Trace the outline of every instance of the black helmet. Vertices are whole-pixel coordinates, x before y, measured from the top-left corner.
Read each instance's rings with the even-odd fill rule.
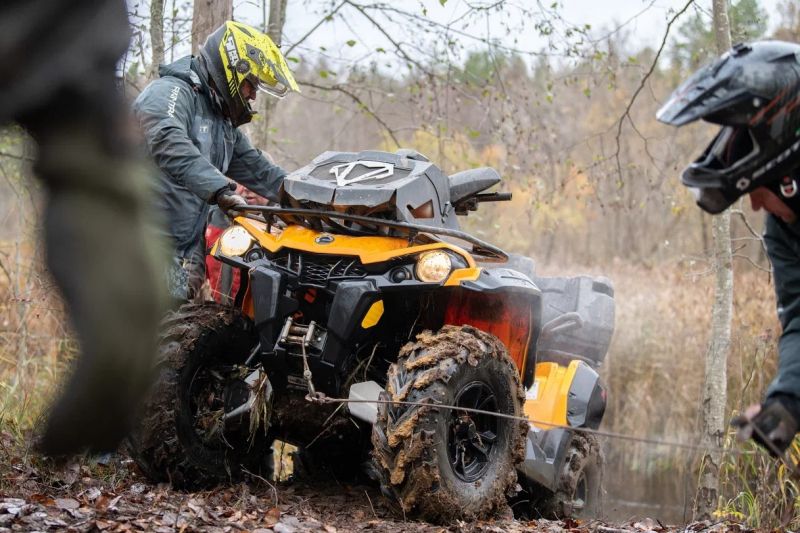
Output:
[[[778,41],[764,41],[745,44],[738,44],[711,64],[698,71],[679,87],[657,113],[657,120],[675,126],[681,126],[699,119],[721,125],[721,129],[699,158],[689,165],[682,173],[681,182],[693,191],[698,206],[713,215],[722,212],[741,196],[759,187],[765,186],[780,194],[796,212],[800,212],[800,202],[793,201],[797,190],[792,171],[800,165],[800,45]]]
[[[300,91],[279,49],[267,35],[252,27],[238,22],[227,21],[210,35],[199,52],[214,86],[213,92],[223,113],[237,126],[250,122],[255,113],[246,97],[242,94],[242,86],[245,81],[249,82],[253,88],[281,98],[291,91]]]

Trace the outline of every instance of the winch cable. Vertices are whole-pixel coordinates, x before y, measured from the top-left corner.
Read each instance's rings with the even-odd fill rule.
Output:
[[[415,401],[355,399],[349,399],[328,397],[323,393],[315,390],[313,383],[313,376],[307,361],[307,355],[305,349],[305,343],[302,343],[304,366],[304,374],[308,390],[305,399],[311,403],[326,404],[361,403],[403,405],[441,408],[491,416],[524,422],[538,427],[543,430],[550,429],[558,429],[594,435],[602,437],[691,450],[707,454],[711,453],[728,454],[736,456],[748,456],[767,453],[763,450],[742,450],[718,446],[701,445],[643,437],[638,437],[615,432],[611,432],[588,428],[580,428],[556,423],[491,411],[444,404],[427,401]],[[752,421],[748,420],[746,422],[784,466],[793,478],[800,479],[800,467],[792,462]]]
[[[748,456],[767,453],[763,450],[741,450],[719,446],[709,446],[637,436],[588,428],[579,428],[556,423],[496,412],[424,401],[408,401],[332,398],[317,392],[314,397],[306,396],[306,400],[315,403],[331,404],[342,403],[364,403],[418,406],[447,409],[491,416],[533,424],[543,430],[554,429],[560,429],[603,437],[655,445],[660,445],[691,450],[706,453],[713,453],[728,454],[738,456]],[[800,478],[800,470],[783,454],[775,446],[763,433],[758,427],[750,423],[756,433],[764,442],[768,442],[771,450],[793,476]]]

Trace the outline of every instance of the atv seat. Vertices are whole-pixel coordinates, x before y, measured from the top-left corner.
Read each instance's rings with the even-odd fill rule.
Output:
[[[497,171],[489,167],[482,167],[458,172],[449,176],[450,182],[450,203],[455,204],[467,198],[493,186],[501,181],[501,177]]]

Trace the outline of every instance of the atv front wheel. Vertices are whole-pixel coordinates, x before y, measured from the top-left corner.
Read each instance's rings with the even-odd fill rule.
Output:
[[[562,468],[557,491],[536,506],[536,515],[551,518],[561,519],[566,518],[593,518],[598,517],[602,514],[603,506],[603,491],[602,487],[603,465],[603,457],[600,445],[595,435],[574,432]]]
[[[414,511],[427,520],[445,522],[455,519],[471,519],[487,517],[506,506],[506,497],[516,485],[516,467],[524,458],[524,444],[529,425],[522,421],[459,410],[436,408],[438,403],[523,417],[524,394],[516,368],[502,343],[495,337],[469,326],[445,326],[438,333],[424,332],[402,349],[398,361],[389,368],[386,397],[395,401],[421,402],[425,405],[379,404],[378,419],[373,428],[373,467],[384,494],[395,500],[405,513]]]
[[[268,477],[272,454],[262,426],[251,437],[248,423],[234,429],[225,426],[221,416],[232,407],[225,405],[226,400],[241,403],[247,399],[248,389],[243,380],[248,371],[242,364],[258,340],[250,321],[237,310],[211,303],[186,305],[164,318],[159,349],[159,374],[144,408],[140,423],[129,440],[131,455],[147,476],[156,481],[169,481],[177,487],[190,488],[200,487],[240,476],[244,470]]]

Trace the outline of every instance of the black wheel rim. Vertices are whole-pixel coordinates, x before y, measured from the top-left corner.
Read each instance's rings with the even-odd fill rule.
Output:
[[[231,365],[211,364],[196,368],[187,391],[188,402],[192,423],[193,433],[197,442],[207,449],[214,449],[231,448],[224,435],[225,429],[223,419],[225,412],[225,401],[228,394],[228,388],[237,376],[237,368]]]
[[[460,480],[470,483],[479,480],[486,472],[490,465],[490,459],[497,440],[499,419],[491,414],[480,414],[466,411],[450,410],[447,447],[449,461],[454,473]],[[487,383],[474,381],[463,386],[456,394],[454,406],[495,412],[497,408],[497,401],[495,393]]]

